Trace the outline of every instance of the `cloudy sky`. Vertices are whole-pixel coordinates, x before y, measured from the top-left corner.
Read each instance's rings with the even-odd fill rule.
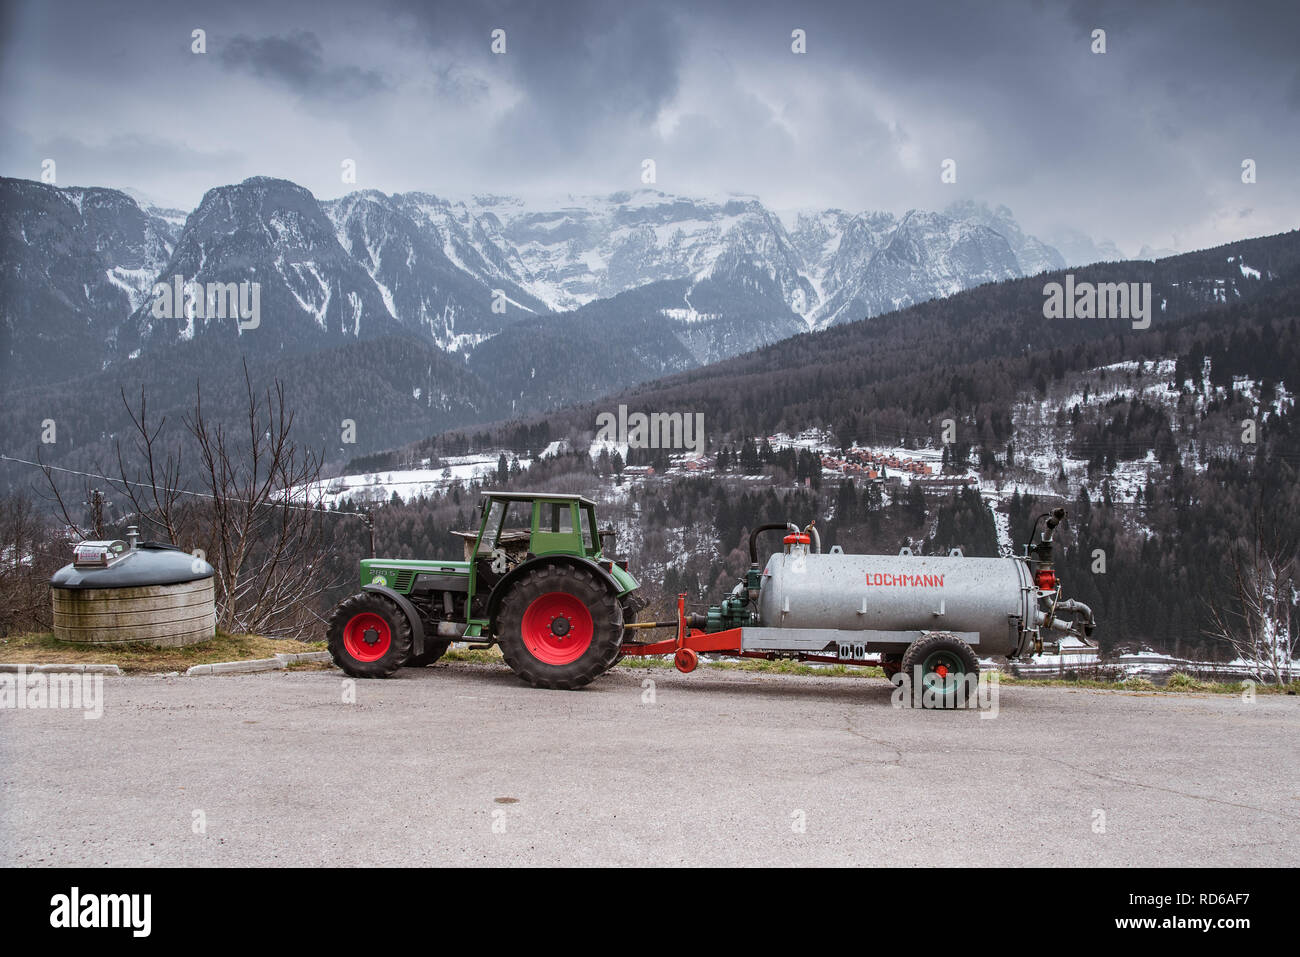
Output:
[[[192,208],[206,189],[260,174],[286,177],[327,199],[357,188],[551,196],[638,188],[645,158],[655,160],[658,189],[688,195],[755,194],[773,208],[938,209],[965,198],[1009,205],[1028,231],[1050,237],[1063,226],[1113,240],[1130,255],[1144,245],[1184,250],[1300,226],[1300,2],[1038,2],[1030,0],[778,3],[746,2],[403,2],[217,3],[0,1],[0,174],[39,179],[43,159],[55,160],[58,184],[131,187],[164,204]],[[1256,162],[1257,183],[1242,184],[1241,163]],[[356,162],[356,186],[342,182],[343,160]],[[956,183],[940,182],[946,159],[956,160]],[[795,29],[806,32],[806,53],[791,51]],[[1105,29],[1106,53],[1092,52],[1095,29]],[[195,29],[205,30],[206,53],[192,52]],[[505,53],[490,49],[495,29],[505,30]]]

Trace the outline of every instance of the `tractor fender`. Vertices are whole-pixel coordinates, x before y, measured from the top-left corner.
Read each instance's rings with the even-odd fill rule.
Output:
[[[534,557],[522,562],[503,577],[493,588],[488,600],[487,617],[489,621],[494,621],[499,606],[510,586],[530,570],[545,565],[566,565],[590,570],[603,582],[612,595],[617,596],[621,590],[616,579],[597,563],[584,557],[566,554],[554,554]]]
[[[362,591],[380,594],[394,602],[407,618],[411,630],[412,640],[412,655],[421,655],[424,651],[424,634],[422,621],[417,611],[413,605],[406,597],[386,586],[375,584],[368,584],[363,586]]]

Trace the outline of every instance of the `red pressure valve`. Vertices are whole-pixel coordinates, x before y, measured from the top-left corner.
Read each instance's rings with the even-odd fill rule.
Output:
[[[1050,569],[1040,569],[1035,576],[1035,584],[1040,590],[1047,591],[1055,591],[1058,586],[1054,570]]]

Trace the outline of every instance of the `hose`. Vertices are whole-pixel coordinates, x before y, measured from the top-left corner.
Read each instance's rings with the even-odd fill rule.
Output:
[[[800,532],[798,527],[792,523],[765,523],[752,530],[749,537],[749,553],[752,565],[758,565],[757,548],[757,537],[762,533],[774,530],[792,530],[796,533]]]
[[[805,528],[804,533],[811,536],[814,549],[814,554],[821,554],[821,545],[819,533],[815,527],[815,520]]]

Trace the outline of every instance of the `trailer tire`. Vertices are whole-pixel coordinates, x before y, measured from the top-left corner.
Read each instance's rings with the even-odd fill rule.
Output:
[[[919,678],[924,685],[935,688],[935,705],[925,704],[928,696],[921,694],[922,707],[955,708],[958,702],[957,683],[966,680],[966,675],[974,675],[978,680],[979,668],[978,659],[970,645],[959,637],[944,633],[932,633],[923,636],[912,643],[902,657],[901,672],[914,684]]]
[[[556,563],[532,568],[513,584],[499,606],[493,628],[506,663],[522,679],[534,687],[576,691],[607,671],[620,655],[623,635],[623,606],[605,584],[587,569]]]
[[[331,614],[328,629],[328,649],[334,663],[350,676],[364,678],[386,678],[396,672],[410,657],[412,640],[410,624],[402,610],[382,595],[365,592],[344,599]]]
[[[411,654],[404,667],[425,667],[434,663],[442,657],[450,647],[452,641],[439,641],[431,642],[426,639],[424,653],[420,655]]]

